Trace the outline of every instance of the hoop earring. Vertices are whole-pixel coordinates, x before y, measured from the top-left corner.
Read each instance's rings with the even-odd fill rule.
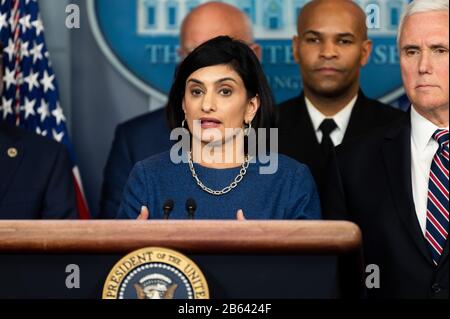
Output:
[[[182,123],[181,127],[184,128],[185,128],[186,122],[186,117],[182,122]]]
[[[244,129],[244,136],[248,137],[250,135],[252,128],[252,123],[250,122],[249,124],[245,124],[248,126]]]

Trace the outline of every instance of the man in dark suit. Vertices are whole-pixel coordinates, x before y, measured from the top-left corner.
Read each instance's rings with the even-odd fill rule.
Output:
[[[389,298],[449,298],[449,244],[448,240],[449,220],[449,131],[449,7],[448,0],[415,0],[408,8],[400,26],[399,37],[400,61],[405,89],[412,104],[410,113],[387,127],[373,132],[367,136],[338,148],[333,171],[325,193],[324,214],[326,218],[352,220],[362,229],[365,263],[379,266],[380,288],[368,289],[368,297]]]
[[[323,172],[330,154],[336,146],[385,124],[400,116],[402,112],[374,100],[368,99],[360,88],[360,70],[368,62],[373,43],[368,39],[365,14],[357,4],[347,0],[315,0],[304,6],[298,18],[298,35],[293,38],[293,52],[295,60],[299,65],[304,87],[304,91],[300,96],[282,103],[279,107],[279,151],[309,166],[320,190],[324,175]]]
[[[168,127],[164,109],[160,109],[125,122],[117,127],[111,151],[105,168],[100,207],[100,218],[110,219],[115,218],[122,198],[122,192],[132,168],[137,162],[159,153],[169,150],[172,144],[170,140],[170,132]],[[253,49],[257,56],[261,58],[261,47],[254,42],[251,24],[247,16],[236,8],[224,3],[212,2],[201,5],[192,11],[184,20],[181,28],[179,56],[183,59],[195,48],[208,40],[220,35],[227,35],[245,42]]]
[[[76,218],[76,198],[69,156],[63,145],[51,140],[26,131],[20,128],[10,126],[0,120],[0,219],[63,219]]]

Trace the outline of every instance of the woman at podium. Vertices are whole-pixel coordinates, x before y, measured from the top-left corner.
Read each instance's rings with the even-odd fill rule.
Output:
[[[167,117],[172,130],[172,138],[179,141],[171,151],[157,155],[136,164],[128,179],[117,218],[122,219],[188,219],[321,219],[319,199],[315,184],[308,168],[292,159],[274,152],[266,152],[266,145],[276,145],[277,134],[271,134],[271,141],[264,137],[268,132],[274,117],[274,100],[264,73],[258,59],[250,48],[244,43],[223,36],[208,41],[193,51],[178,67],[167,105]]]

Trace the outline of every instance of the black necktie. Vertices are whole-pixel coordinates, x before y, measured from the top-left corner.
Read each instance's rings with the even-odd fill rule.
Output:
[[[325,119],[321,124],[319,128],[322,131],[323,135],[321,146],[324,157],[324,159],[327,159],[334,147],[334,144],[330,137],[330,134],[338,127],[333,119]]]

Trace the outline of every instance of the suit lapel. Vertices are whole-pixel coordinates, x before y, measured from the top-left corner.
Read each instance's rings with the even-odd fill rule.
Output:
[[[24,153],[24,149],[20,142],[19,137],[8,130],[5,126],[0,123],[0,191],[0,206],[8,190],[8,187],[11,183],[15,174],[21,163],[23,158]],[[15,151],[16,156],[12,156]]]
[[[411,132],[410,116],[405,116],[400,124],[394,129],[389,132],[385,137],[385,142],[383,146],[383,156],[387,172],[388,180],[395,204],[397,213],[404,226],[418,249],[429,262],[432,263],[431,256],[427,248],[426,242],[420,227],[415,210],[412,192],[411,179],[411,144],[410,140]]]
[[[447,238],[447,240],[445,244],[444,249],[439,262],[439,265],[443,265],[445,260],[448,258],[449,252],[449,238]]]
[[[302,95],[300,101],[300,106],[298,109],[298,128],[294,131],[292,133],[296,140],[295,144],[300,155],[299,158],[301,162],[308,165],[316,181],[317,182],[321,180],[323,172],[322,172],[324,163],[323,160],[321,148],[316,135],[312,121],[306,106],[304,94]]]
[[[318,143],[316,134],[313,126],[312,121],[306,106],[304,95],[302,95],[300,100],[299,117],[298,116],[299,121],[298,140],[302,143],[305,150],[310,150],[315,152],[320,151],[320,144]]]
[[[344,136],[343,142],[347,142],[348,140],[356,137],[366,130],[367,121],[365,120],[368,109],[364,107],[365,102],[366,104],[367,99],[361,90],[358,92],[358,97],[350,117],[349,123]]]
[[[289,111],[284,119],[285,122],[280,130],[284,131],[283,135],[284,141],[281,141],[285,149],[289,150],[289,154],[304,161],[307,161],[311,159],[317,159],[320,148],[313,126],[311,119],[307,110],[304,96],[302,93],[298,98],[294,99],[289,107]]]

